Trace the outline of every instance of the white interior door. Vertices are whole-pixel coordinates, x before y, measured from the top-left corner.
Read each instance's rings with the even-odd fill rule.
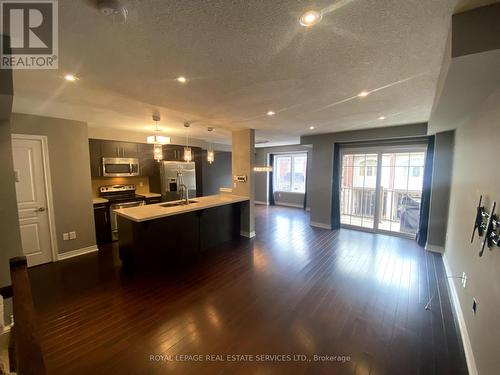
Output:
[[[38,137],[18,136],[13,134],[12,138],[14,171],[15,175],[15,183],[19,218],[19,222],[23,253],[27,257],[28,267],[53,261],[52,250],[51,231],[48,213],[47,190],[45,177],[46,171],[44,160],[44,154],[43,139]]]

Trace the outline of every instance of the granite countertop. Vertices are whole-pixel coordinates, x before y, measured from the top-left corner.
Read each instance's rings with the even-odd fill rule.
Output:
[[[108,201],[107,199],[99,197],[94,197],[93,200],[93,204],[98,204],[107,203]]]
[[[168,207],[162,207],[166,202],[156,204],[133,207],[116,210],[115,213],[119,215],[135,222],[142,222],[185,213],[234,203],[249,201],[248,197],[241,196],[230,194],[222,194],[218,195],[192,198],[197,203],[192,203],[188,205],[184,205]]]

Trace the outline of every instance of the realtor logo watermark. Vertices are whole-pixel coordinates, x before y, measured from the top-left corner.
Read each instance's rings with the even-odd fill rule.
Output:
[[[0,58],[0,69],[58,69],[58,7],[57,0],[0,0],[0,28],[2,35],[10,37],[1,39]]]

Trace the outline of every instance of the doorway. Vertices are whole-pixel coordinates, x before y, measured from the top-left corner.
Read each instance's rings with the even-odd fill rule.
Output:
[[[385,232],[410,237],[414,237],[419,228],[420,210],[426,150],[426,146],[422,145],[404,146],[368,147],[362,149],[346,148],[341,151],[341,205],[340,210],[342,226],[377,232]]]
[[[33,266],[53,261],[56,253],[55,230],[53,214],[47,139],[43,136],[14,134],[12,138],[13,165],[14,169],[20,233],[23,253],[27,257],[28,266]]]

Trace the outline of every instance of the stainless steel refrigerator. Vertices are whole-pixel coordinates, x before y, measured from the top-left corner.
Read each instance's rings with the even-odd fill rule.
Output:
[[[195,162],[164,161],[162,161],[160,167],[162,197],[164,201],[172,201],[181,199],[181,193],[179,188],[180,180],[181,178],[183,183],[188,189],[190,198],[196,196],[196,171]]]

